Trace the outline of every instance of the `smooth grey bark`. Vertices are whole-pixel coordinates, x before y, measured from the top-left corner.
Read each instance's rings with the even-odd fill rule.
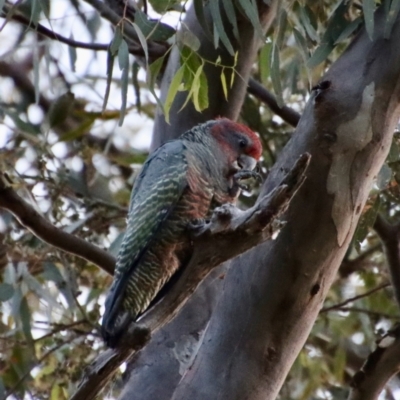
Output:
[[[308,152],[313,156],[305,183],[293,201],[286,217],[287,223],[276,241],[265,244],[235,259],[229,267],[225,266],[226,277],[209,292],[210,280],[205,281],[200,292],[194,296],[177,318],[161,332],[139,356],[122,398],[127,399],[223,399],[272,400],[276,398],[290,368],[307,338],[350,242],[373,181],[382,165],[389,150],[393,132],[399,117],[400,85],[400,24],[398,19],[394,25],[390,40],[383,38],[385,15],[381,8],[375,21],[375,38],[372,43],[363,30],[323,78],[323,83],[313,92],[294,135],[284,150],[263,187],[263,193],[268,192],[279,182],[283,174],[301,153]],[[211,317],[202,319],[202,326],[192,325],[205,305]],[[189,114],[177,114],[174,123],[175,128],[188,123]],[[162,138],[170,136],[158,124],[158,135]],[[190,349],[187,360],[181,349]],[[204,293],[208,293],[210,300],[205,300]]]
[[[229,267],[229,261],[212,272],[196,291],[180,313],[169,325],[156,333],[148,345],[134,357],[128,368],[130,377],[120,398],[124,400],[143,399],[169,400],[176,387],[192,363],[201,344],[213,310],[218,302],[218,296],[224,288],[224,278]],[[242,41],[238,43],[230,36],[234,47],[239,50],[238,61],[236,69],[239,76],[236,76],[233,87],[229,90],[228,101],[225,100],[220,80],[221,69],[206,64],[205,71],[207,75],[209,90],[209,108],[202,113],[198,113],[191,104],[179,111],[186,97],[186,93],[178,93],[170,111],[170,126],[166,123],[163,115],[158,113],[153,131],[153,141],[151,146],[153,150],[166,141],[175,138],[198,123],[220,116],[237,120],[243,103],[251,68],[256,57],[261,41],[247,20],[238,21]],[[199,24],[192,6],[185,19],[185,24],[201,41],[200,54],[208,60],[216,60],[219,55],[224,65],[233,65],[234,59],[222,46],[216,49]],[[179,66],[179,53],[175,50],[170,56],[161,85],[161,99],[165,99],[171,80]],[[260,22],[266,31],[276,16],[278,0],[271,1],[270,8],[261,0],[259,2]]]

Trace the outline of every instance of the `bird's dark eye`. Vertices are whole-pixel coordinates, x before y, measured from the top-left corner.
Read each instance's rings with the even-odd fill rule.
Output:
[[[241,148],[245,148],[247,144],[246,140],[242,139],[239,141],[239,145]]]

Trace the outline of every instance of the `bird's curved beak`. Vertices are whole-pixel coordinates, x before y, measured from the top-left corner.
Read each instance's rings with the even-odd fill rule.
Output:
[[[243,170],[254,170],[257,164],[257,160],[250,156],[242,154],[242,156],[241,154],[237,160],[237,163],[240,169]]]

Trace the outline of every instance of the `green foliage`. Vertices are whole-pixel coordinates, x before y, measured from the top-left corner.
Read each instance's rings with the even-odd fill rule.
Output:
[[[150,0],[149,4],[155,12],[145,13],[144,7],[120,20],[110,33],[109,24],[96,12],[81,11],[71,0],[73,19],[56,16],[53,3],[46,0],[27,0],[17,4],[14,9],[35,25],[49,19],[55,32],[64,32],[72,40],[85,41],[79,36],[83,30],[94,44],[108,43],[108,51],[81,49],[44,37],[37,38],[33,30],[6,20],[6,28],[14,29],[7,38],[0,38],[3,47],[2,60],[25,78],[23,82],[1,74],[0,81],[6,89],[1,94],[0,172],[6,171],[15,190],[28,202],[32,204],[55,226],[116,254],[123,234],[130,190],[136,173],[148,154],[133,147],[134,139],[151,134],[142,127],[155,117],[157,105],[169,123],[173,102],[177,95],[183,98],[181,110],[191,104],[199,112],[207,110],[218,90],[229,102],[232,86],[240,76],[237,65],[241,50],[237,45],[243,21],[250,24],[263,42],[250,75],[276,96],[279,105],[289,105],[301,113],[309,95],[309,89],[339,56],[356,33],[365,26],[370,37],[374,36],[373,12],[380,4],[370,0],[355,2],[327,0],[282,1],[273,26],[264,35],[258,17],[256,0],[193,1],[196,15],[206,37],[214,44],[221,56],[208,57],[202,50],[203,37],[187,29],[184,22],[186,2],[173,0]],[[73,392],[87,363],[104,348],[98,330],[106,288],[112,279],[97,267],[42,242],[20,226],[9,214],[0,210],[0,229],[5,235],[4,248],[9,260],[0,259],[0,363],[2,370],[0,381],[0,397],[12,392],[16,398],[67,399]],[[329,292],[325,305],[304,348],[293,367],[280,395],[280,399],[346,399],[347,382],[356,369],[352,363],[356,355],[373,349],[375,338],[399,320],[399,312],[388,287],[345,304],[341,303],[387,282],[385,259],[373,227],[378,212],[391,221],[399,222],[400,188],[400,136],[396,133],[389,156],[379,175],[370,198],[362,211],[361,220],[336,282]],[[264,149],[263,171],[271,167],[291,136],[294,129],[279,118],[258,98],[247,94],[239,117],[260,135]],[[159,87],[169,56],[178,50],[181,64],[171,79],[166,97],[160,100]],[[400,6],[400,0],[385,1],[387,19],[385,34],[389,37]],[[243,206],[251,203],[255,196],[242,198]],[[0,0],[0,8],[9,12],[8,3]],[[136,36],[135,42],[127,32],[130,27]],[[211,82],[209,71],[215,68],[215,75]],[[153,52],[162,45],[165,51]],[[118,396],[118,384],[113,391]]]

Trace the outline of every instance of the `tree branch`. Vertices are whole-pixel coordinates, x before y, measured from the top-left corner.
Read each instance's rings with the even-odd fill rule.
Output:
[[[92,50],[97,51],[107,51],[109,47],[109,44],[91,43],[87,43],[74,40],[65,37],[47,28],[40,24],[36,24],[32,21],[22,15],[16,14],[12,14],[10,18],[11,20],[19,22],[41,35],[68,45],[75,48],[80,48]],[[145,56],[144,49],[139,46],[132,45],[128,45],[129,52],[133,55]],[[159,51],[152,53],[149,48],[149,55],[155,58],[161,57]],[[9,7],[5,6],[2,13],[1,12],[1,17],[7,17],[7,13],[9,12]],[[166,50],[167,52],[168,47],[164,47],[164,55]]]
[[[362,294],[355,296],[335,305],[323,308],[320,311],[320,313],[324,312],[328,312],[328,311],[340,309],[348,304],[360,299],[368,296],[390,285],[388,282],[386,282]]]
[[[71,400],[88,400],[93,399],[111,378],[118,367],[122,362],[130,358],[147,344],[150,339],[150,335],[172,320],[197,288],[210,272],[222,263],[243,253],[257,245],[270,239],[278,232],[282,225],[279,221],[279,217],[287,210],[291,200],[305,180],[305,173],[310,160],[310,155],[306,153],[299,158],[293,168],[276,188],[262,198],[251,208],[245,211],[241,211],[231,204],[226,204],[216,209],[210,222],[194,227],[193,232],[193,240],[194,252],[189,264],[185,267],[180,278],[170,289],[163,299],[147,312],[141,319],[139,323],[132,323],[126,333],[119,342],[117,349],[110,349],[100,355],[88,368],[83,379]]]
[[[253,95],[267,105],[274,113],[280,117],[286,122],[292,126],[296,127],[300,119],[301,115],[291,108],[287,106],[280,107],[277,102],[275,96],[259,83],[255,79],[251,78],[248,83],[248,87],[247,92]]]
[[[399,233],[400,225],[392,225],[387,222],[381,215],[378,215],[374,225],[374,228],[377,233],[382,241],[386,255],[389,273],[395,297],[399,306],[400,306],[400,260],[399,237]]]
[[[36,236],[45,242],[61,250],[77,256],[97,265],[105,271],[112,275],[114,270],[115,258],[105,251],[85,241],[54,226],[41,215],[29,204],[19,197],[17,193],[8,184],[4,174],[0,173],[0,207],[8,211],[16,217],[19,222]]]
[[[124,34],[126,38],[135,43],[140,43],[139,39],[135,30],[123,17],[119,15],[115,12],[103,2],[99,0],[85,0],[86,3],[90,4],[93,8],[97,10],[101,16],[110,22],[115,26],[121,25],[123,29]],[[164,55],[169,46],[168,44],[163,44],[151,41],[147,41],[148,53],[155,57],[160,57]]]
[[[390,378],[395,374],[400,371],[400,326],[398,326],[386,334],[379,342],[376,349],[369,356],[361,369],[353,377],[351,385],[352,389],[348,398],[350,400],[377,400],[379,395]]]

